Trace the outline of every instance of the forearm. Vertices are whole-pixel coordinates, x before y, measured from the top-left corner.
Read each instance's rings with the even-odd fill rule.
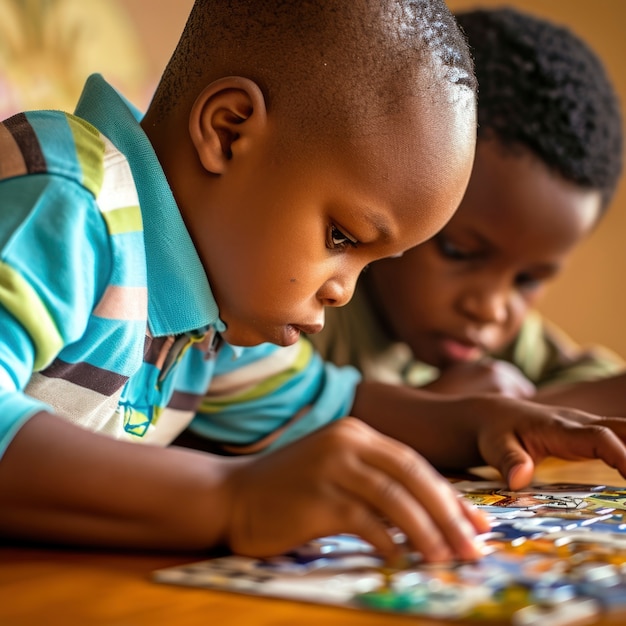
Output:
[[[483,463],[476,441],[475,419],[480,414],[483,401],[479,398],[443,396],[418,389],[373,382],[362,382],[357,389],[352,414],[381,432],[411,446],[438,468],[449,469],[462,469]]]
[[[558,405],[571,407],[601,415],[626,417],[626,372],[620,375],[604,379],[567,385],[548,387],[540,390],[534,395],[533,401],[554,406]]]
[[[3,536],[85,545],[169,549],[201,549],[222,544],[226,538],[225,520],[228,504],[224,486],[229,461],[200,453],[176,448],[166,449],[118,441],[86,431],[52,415],[38,414],[23,426],[10,445],[0,463],[0,532]]]

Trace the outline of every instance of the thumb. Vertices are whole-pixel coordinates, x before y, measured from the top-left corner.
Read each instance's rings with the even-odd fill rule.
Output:
[[[497,444],[492,447],[491,454],[486,454],[485,459],[498,470],[506,481],[508,486],[512,490],[520,489],[528,485],[532,481],[534,472],[534,462],[532,458],[522,446],[516,436],[512,433],[507,433]]]
[[[534,464],[530,456],[526,453],[522,451],[518,459],[511,464],[502,474],[506,477],[506,481],[510,490],[517,490],[527,486],[532,481],[534,472]]]

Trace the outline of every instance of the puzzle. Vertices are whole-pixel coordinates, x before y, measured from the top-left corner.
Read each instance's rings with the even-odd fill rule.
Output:
[[[371,545],[351,534],[320,538],[282,556],[267,559],[227,556],[155,571],[155,581],[340,606],[348,608],[408,614],[441,619],[464,619],[480,623],[496,620],[519,626],[560,626],[594,623],[604,611],[626,610],[626,487],[566,483],[534,485],[522,491],[511,492],[502,483],[466,481],[454,484],[472,503],[483,510],[490,520],[491,531],[479,537],[484,555],[478,562],[460,562],[444,565],[422,563],[419,554],[408,552],[401,566],[391,569],[375,554]],[[403,534],[396,532],[396,539],[402,542]]]

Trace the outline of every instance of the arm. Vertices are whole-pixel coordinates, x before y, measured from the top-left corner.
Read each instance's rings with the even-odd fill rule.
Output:
[[[493,394],[459,397],[447,397],[401,386],[392,386],[371,382],[363,382],[358,387],[352,413],[376,429],[407,444],[417,450],[436,466],[449,469],[470,467],[487,463],[498,469],[513,489],[521,488],[531,481],[535,464],[548,456],[555,456],[565,459],[600,458],[626,476],[626,420],[603,418],[572,409],[545,406],[527,401],[516,400]]]
[[[371,430],[357,420],[344,419],[272,454],[249,458],[226,459],[177,448],[164,449],[121,442],[77,428],[53,415],[40,413],[29,420],[17,434],[0,463],[0,532],[6,537],[88,545],[164,549],[202,549],[225,545],[238,553],[261,556],[283,552],[315,537],[343,532],[357,533],[385,554],[393,555],[396,549],[380,518],[386,518],[406,532],[410,542],[429,560],[449,559],[453,556],[469,559],[479,556],[471,538],[488,527],[482,516],[457,497],[452,487],[412,450]]]
[[[146,548],[202,548],[223,543],[227,535],[223,516],[214,512],[226,509],[224,483],[226,467],[207,455],[172,448],[165,449],[122,442],[79,428],[54,415],[39,413],[28,421],[16,435],[0,462],[0,530],[4,536],[72,544]]]
[[[539,390],[533,399],[544,404],[568,406],[602,415],[626,417],[626,372],[612,377],[600,380],[588,381],[567,385],[553,386]]]

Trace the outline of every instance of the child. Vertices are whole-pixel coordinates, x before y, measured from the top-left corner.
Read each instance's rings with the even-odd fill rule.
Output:
[[[495,391],[517,397],[529,397],[594,410],[594,404],[581,404],[582,396],[563,384],[611,376],[624,368],[622,359],[602,348],[582,350],[565,335],[542,320],[533,308],[549,281],[557,275],[575,246],[592,231],[608,206],[621,172],[622,136],[619,102],[599,59],[578,37],[561,27],[511,8],[462,12],[456,17],[469,39],[479,83],[478,140],[474,166],[468,189],[455,216],[434,238],[397,258],[383,260],[368,268],[349,307],[329,311],[325,331],[312,339],[327,359],[358,366],[368,378],[412,385],[443,394]]]
[[[393,386],[358,384],[353,370],[338,371],[300,350],[299,334],[321,329],[324,307],[346,304],[362,267],[380,257],[397,254],[433,235],[449,219],[465,191],[475,148],[475,89],[469,54],[451,16],[440,0],[283,3],[272,0],[197,0],[178,46],[143,119],[99,77],[90,78],[73,117],[55,112],[21,114],[1,125],[0,350],[1,392],[0,532],[6,537],[103,546],[193,550],[222,546],[249,555],[276,554],[317,536],[341,532],[358,533],[386,555],[397,550],[385,524],[397,525],[428,561],[477,557],[474,535],[488,528],[483,517],[464,503],[418,451],[444,466],[494,463],[515,487],[529,481],[533,463],[547,453],[570,458],[597,454],[626,475],[626,427],[619,421],[489,397],[443,402]],[[239,388],[268,434],[285,426],[292,439],[317,431],[271,453],[231,459],[175,447],[162,448],[186,426],[206,389],[229,400]],[[319,428],[350,411],[392,437],[348,417]],[[415,425],[403,444],[392,436],[407,431],[408,419]]]

